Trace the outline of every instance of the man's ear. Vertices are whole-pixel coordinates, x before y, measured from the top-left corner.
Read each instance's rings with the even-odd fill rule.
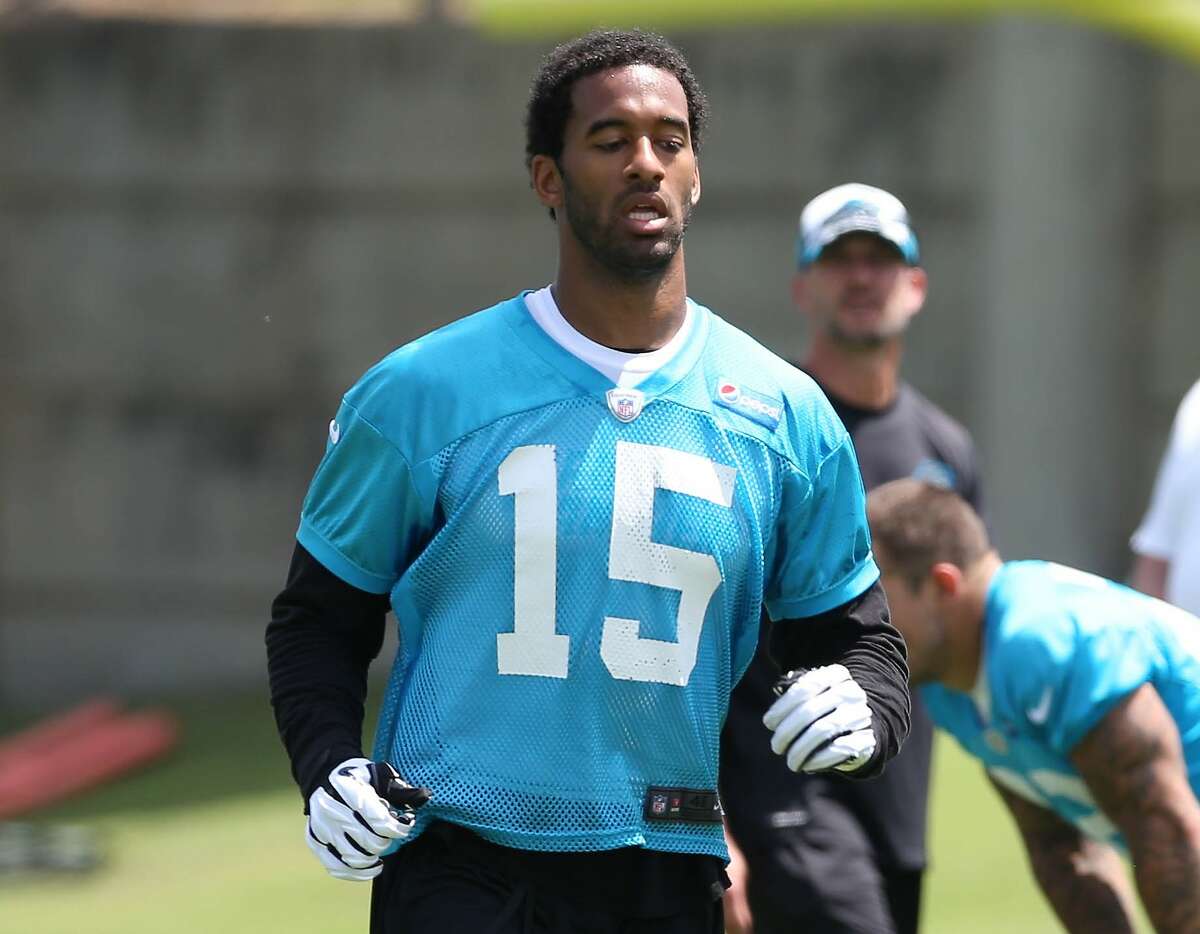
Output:
[[[932,566],[930,572],[937,594],[941,597],[956,597],[962,588],[964,577],[961,569],[949,562],[938,562]]]
[[[530,164],[531,186],[538,198],[544,206],[556,210],[562,209],[564,202],[564,181],[556,160],[546,155],[539,154],[533,157]]]
[[[920,311],[924,304],[928,293],[928,277],[926,271],[921,267],[915,266],[909,268],[906,272],[909,282],[909,313],[914,316]]]
[[[699,168],[699,164],[697,161],[694,171],[694,181],[691,200],[692,206],[695,207],[699,202],[701,194],[701,185]]]

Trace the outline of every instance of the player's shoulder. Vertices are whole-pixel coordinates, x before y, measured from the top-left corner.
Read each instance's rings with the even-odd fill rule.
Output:
[[[424,380],[451,381],[462,378],[465,363],[487,365],[490,359],[502,353],[509,329],[507,321],[518,296],[466,315],[421,336],[393,350],[371,367],[351,391],[360,396],[379,386],[399,381]]]
[[[1062,644],[1075,628],[1075,615],[1071,600],[1056,573],[1058,566],[1050,562],[1036,560],[1006,561],[997,571],[988,592],[986,610],[996,649],[1008,650],[1018,655],[1039,645],[1047,646],[1057,655],[1066,650]]]
[[[717,363],[734,375],[745,376],[756,375],[764,385],[771,385],[780,392],[803,398],[813,393],[820,395],[820,390],[808,375],[768,348],[747,332],[732,324],[710,309],[695,303],[708,316],[710,324],[709,363]]]
[[[546,381],[538,378],[539,361],[530,354],[517,356],[522,346],[513,329],[522,312],[523,296],[519,295],[449,323],[396,349],[375,364],[346,392],[344,401],[409,456],[417,459],[436,451],[452,439],[522,408],[535,407],[548,390]]]
[[[1069,665],[1077,646],[1080,634],[1076,609],[1053,577],[1055,565],[1042,561],[1009,561],[999,568],[990,586],[985,607],[985,656],[988,662],[989,678],[998,694],[1003,695],[1006,688],[1041,682],[1053,677],[1058,670]]]
[[[762,438],[790,458],[804,461],[822,458],[849,440],[844,426],[817,383],[807,374],[763,345],[753,337],[708,309],[703,309],[710,317],[710,334],[704,362],[706,377],[714,385],[715,413],[725,409],[735,411],[748,400],[761,399],[765,404],[777,406],[777,427]],[[742,422],[735,420],[730,425],[736,430]]]

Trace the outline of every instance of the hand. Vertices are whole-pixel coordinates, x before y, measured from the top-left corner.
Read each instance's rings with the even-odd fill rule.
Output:
[[[872,716],[865,693],[843,665],[836,664],[814,669],[788,672],[775,687],[781,695],[764,716],[763,722],[773,733],[770,746],[775,753],[785,756],[790,770],[811,773],[833,769],[849,772],[859,768],[869,760],[875,749],[875,737],[871,725]]]
[[[429,800],[429,790],[406,785],[388,763],[374,763],[364,758],[352,758],[335,767],[327,778],[309,797],[307,843],[330,874],[336,878],[353,881],[368,881],[382,872],[382,862],[379,855],[396,840],[404,838],[411,832],[416,809]]]

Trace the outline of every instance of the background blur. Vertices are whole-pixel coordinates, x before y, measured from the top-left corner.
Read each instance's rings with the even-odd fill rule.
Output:
[[[261,627],[286,567],[300,503],[342,391],[389,349],[445,322],[554,277],[554,230],[530,192],[523,166],[523,109],[532,72],[554,37],[494,37],[466,21],[424,19],[408,23],[146,21],[10,14],[0,35],[0,653],[0,698],[19,705],[52,705],[99,688],[142,691],[261,682]],[[688,240],[690,293],[785,355],[799,353],[804,335],[788,296],[798,210],[811,195],[848,178],[878,184],[905,199],[916,222],[933,291],[910,341],[907,376],[972,430],[982,451],[995,534],[1007,555],[1048,557],[1120,577],[1128,566],[1127,538],[1143,510],[1174,407],[1200,369],[1200,70],[1182,58],[1079,22],[986,18],[948,22],[802,21],[743,28],[673,29],[710,94],[715,117],[703,155],[704,197]]]
[[[221,716],[267,723],[243,739],[273,757],[261,633],[291,552],[299,505],[342,391],[389,349],[458,316],[553,279],[554,229],[528,189],[523,163],[523,111],[531,72],[562,31],[606,21],[641,25],[632,5],[479,2],[0,0],[0,700],[9,724],[101,692],[136,698],[253,698]],[[1160,30],[1168,45],[1078,19],[993,11],[1005,4],[912,4],[907,16],[805,17],[829,3],[750,4],[743,23],[722,7],[674,14],[662,28],[688,53],[715,112],[702,157],[704,196],[687,242],[690,294],[788,357],[800,353],[805,335],[788,299],[796,218],[808,197],[849,179],[887,187],[907,202],[920,238],[932,294],[910,337],[906,377],[968,426],[981,447],[992,528],[1006,555],[1052,558],[1120,578],[1129,566],[1127,539],[1144,508],[1176,403],[1200,372],[1200,73],[1181,28]],[[914,14],[930,5],[963,10],[933,21]],[[297,831],[288,849],[308,868]],[[286,787],[286,767],[274,758],[271,773]]]

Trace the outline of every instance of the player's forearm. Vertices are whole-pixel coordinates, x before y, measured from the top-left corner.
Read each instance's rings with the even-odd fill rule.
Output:
[[[892,624],[882,586],[877,582],[858,598],[817,617],[780,621],[772,626],[771,653],[783,671],[842,663],[866,693],[872,713],[872,725],[876,739],[876,752],[864,767],[850,774],[857,778],[879,774],[886,762],[897,753],[909,730],[911,705],[906,652],[902,637]]]
[[[1200,806],[1189,784],[1188,772],[1176,723],[1152,684],[1147,683],[1134,690],[1109,712],[1077,745],[1070,755],[1099,805],[1125,836],[1130,852],[1142,902],[1160,934],[1200,934]]]
[[[266,636],[271,701],[280,735],[291,762],[292,772],[305,800],[336,763],[360,755],[367,670],[381,643],[386,601],[350,587],[333,576],[298,545],[286,586],[274,602]]]
[[[1121,933],[1134,931],[1131,908],[1133,901],[1121,862],[1112,848],[1083,836],[1077,828],[1048,809],[1017,795],[991,778],[993,786],[1010,811],[1022,837],[1033,874],[1065,928],[1074,934],[1089,934],[1098,931]]]
[[[1066,930],[1072,934],[1092,934],[1099,931],[1114,934],[1132,934],[1136,930],[1132,918],[1132,902],[1120,860],[1110,848],[1091,841],[1082,841],[1082,845],[1058,845],[1053,841],[1027,838],[1026,843],[1035,878]]]
[[[1200,821],[1186,810],[1164,807],[1155,812],[1143,815],[1132,835],[1127,831],[1138,890],[1147,912],[1159,934],[1198,934],[1200,930]]]

